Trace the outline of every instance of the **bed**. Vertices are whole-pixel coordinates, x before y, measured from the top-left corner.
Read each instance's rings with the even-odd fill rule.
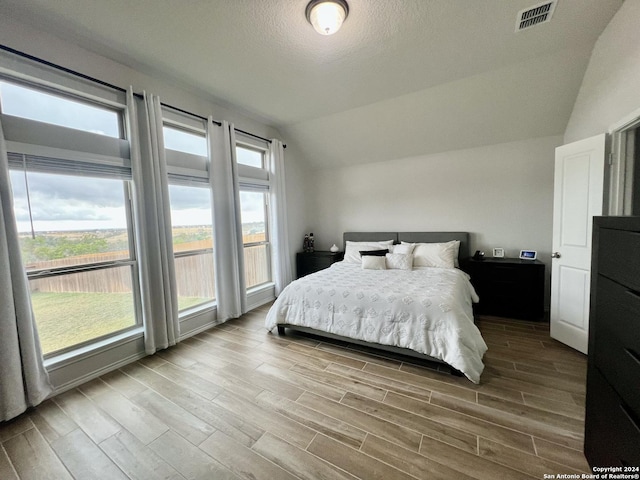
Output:
[[[488,348],[473,321],[472,302],[479,301],[467,275],[458,268],[441,268],[430,266],[419,266],[416,259],[413,266],[381,270],[368,269],[368,265],[380,265],[384,260],[384,250],[374,250],[364,254],[378,256],[383,260],[367,258],[354,251],[364,245],[378,246],[397,245],[407,244],[428,248],[436,244],[454,243],[458,244],[456,262],[469,256],[468,232],[348,232],[343,235],[346,247],[345,260],[334,264],[329,268],[295,280],[282,291],[267,314],[265,325],[270,332],[276,329],[281,336],[289,328],[449,365],[454,373],[459,372],[473,382],[478,384],[484,367],[481,359]],[[386,256],[386,265],[401,257]]]

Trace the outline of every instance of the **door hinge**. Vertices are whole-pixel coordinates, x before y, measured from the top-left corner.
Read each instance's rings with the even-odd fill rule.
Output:
[[[610,152],[607,157],[608,166],[613,164],[613,154],[614,153]]]

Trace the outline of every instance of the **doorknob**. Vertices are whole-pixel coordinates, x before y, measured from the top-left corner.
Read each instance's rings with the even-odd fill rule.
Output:
[[[561,256],[562,255],[558,252],[553,252],[551,256],[553,258],[560,258]]]

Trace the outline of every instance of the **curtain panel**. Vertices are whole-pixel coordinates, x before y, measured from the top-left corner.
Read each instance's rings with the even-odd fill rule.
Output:
[[[270,190],[271,216],[273,252],[273,268],[276,297],[293,280],[291,255],[289,244],[289,236],[286,206],[286,189],[284,159],[284,146],[280,140],[272,139],[269,148],[268,166],[271,186]]]
[[[217,312],[218,320],[223,321],[241,316],[246,310],[246,291],[244,273],[244,257],[240,211],[239,188],[235,149],[235,137],[233,125],[223,120],[221,128],[214,124],[212,118],[209,118],[208,128],[209,157],[211,162],[210,177],[213,198],[214,234],[214,256],[216,268],[216,296],[218,305]]]
[[[177,290],[173,249],[167,170],[163,137],[163,128],[161,104],[158,97],[144,93],[142,99],[135,98],[130,87],[127,98],[131,145],[131,157],[133,184],[134,211],[137,219],[135,223],[137,252],[140,269],[140,279],[142,312],[146,353],[150,354],[176,344],[179,340],[180,328],[178,313]]]
[[[40,403],[53,391],[48,375],[44,367],[41,349],[31,303],[29,284],[23,264],[13,206],[13,197],[9,172],[6,144],[0,121],[0,366],[0,421],[5,421],[15,417],[30,407]]]

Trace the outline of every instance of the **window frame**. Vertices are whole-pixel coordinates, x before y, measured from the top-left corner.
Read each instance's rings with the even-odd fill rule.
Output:
[[[109,135],[102,135],[110,138],[116,138],[126,140],[126,129],[125,106],[124,104],[102,99],[98,100],[70,89],[66,89],[58,85],[54,86],[42,80],[28,79],[18,79],[8,74],[4,74],[0,69],[0,82],[8,83],[16,86],[50,95],[65,100],[81,104],[86,106],[108,111],[116,114],[116,118],[118,123],[118,137],[113,137]],[[29,121],[42,123],[70,129],[85,133],[92,133],[92,132],[75,128],[20,116],[16,116]]]
[[[122,182],[126,224],[129,252],[128,258],[122,259],[29,270],[23,266],[28,281],[66,276],[80,273],[128,267],[130,272],[134,321],[133,325],[43,354],[45,361],[53,361],[90,348],[94,348],[106,341],[139,331],[143,325],[141,295],[139,287],[139,264],[137,255],[130,175],[125,178],[115,173],[111,175],[79,170],[75,174],[69,166],[75,161],[82,159],[88,164],[125,165],[121,168],[130,169],[130,159],[127,163],[122,156],[118,158],[79,150],[55,148],[45,142],[25,143],[14,142],[7,138],[7,150],[10,155],[40,155],[52,163],[50,168],[42,168],[30,169],[24,161],[22,168],[10,165],[10,170],[28,173],[28,171],[67,176],[85,176],[91,178],[108,178]],[[78,103],[117,113],[119,138],[113,137],[33,119],[5,114],[0,110],[0,115],[6,120],[18,119],[20,125],[28,126],[32,125],[34,130],[45,133],[50,131],[67,132],[75,138],[85,137],[90,143],[97,135],[106,139],[105,144],[127,146],[123,155],[129,155],[129,140],[126,134],[126,127],[129,121],[125,104],[106,98],[102,98],[60,86],[44,80],[30,78],[25,75],[5,73],[5,69],[0,69],[0,81]],[[120,91],[110,97],[120,99]],[[59,169],[52,165],[59,163]],[[28,176],[24,183],[28,186]],[[95,90],[88,86],[86,90]]]
[[[240,185],[239,192],[245,192],[262,193],[264,201],[263,206],[265,225],[265,240],[256,242],[251,242],[245,243],[243,237],[243,256],[244,254],[244,249],[254,247],[264,246],[266,253],[266,266],[268,274],[268,280],[266,281],[246,288],[247,292],[273,284],[273,275],[272,260],[273,256],[271,239],[270,216],[270,191],[266,188],[258,188]],[[245,276],[246,274],[246,256],[245,258]]]
[[[245,248],[264,246],[266,253],[266,267],[268,274],[268,280],[262,283],[246,287],[246,293],[272,286],[273,282],[273,245],[271,241],[271,193],[270,176],[267,167],[267,157],[269,149],[269,142],[239,132],[235,132],[235,146],[236,150],[234,157],[238,173],[238,188],[240,192],[256,192],[264,194],[265,241],[245,243],[243,234],[243,256]],[[262,168],[237,163],[237,148],[242,148],[260,153],[262,157]],[[246,260],[244,274],[246,279]]]
[[[180,321],[184,320],[195,313],[198,313],[215,308],[217,305],[217,299],[216,292],[214,292],[214,298],[210,300],[194,305],[178,311],[178,316]],[[214,270],[212,273],[215,283],[215,265],[214,246],[206,248],[182,251],[175,251],[175,248],[173,249],[174,263],[176,259],[200,255],[208,254],[212,255]],[[169,179],[169,186],[173,185],[186,187],[207,189],[207,187],[200,183],[193,183]],[[212,221],[211,225],[212,231],[212,240],[213,238],[213,230],[214,226],[213,221],[213,206],[211,201],[211,209]],[[172,246],[174,245],[172,237]],[[171,200],[170,202],[170,210],[171,208]]]
[[[209,177],[211,169],[208,154],[206,157],[178,150],[170,149],[165,146],[165,154],[167,158],[168,184],[195,188],[206,188],[211,193]],[[205,141],[208,141],[206,126],[202,119],[187,115],[169,108],[163,107],[162,112],[163,136],[165,127],[202,137]],[[184,321],[194,315],[212,310],[217,307],[217,295],[214,291],[214,298],[210,300],[188,307],[178,311],[179,321]],[[212,256],[214,269],[212,273],[215,283],[216,279],[214,246],[208,248],[176,252],[174,248],[174,261],[180,258],[185,258],[193,256],[208,254]],[[181,159],[192,168],[183,168],[169,165],[172,159],[174,164]],[[213,216],[213,202],[211,197],[211,219],[212,237],[215,226]]]

